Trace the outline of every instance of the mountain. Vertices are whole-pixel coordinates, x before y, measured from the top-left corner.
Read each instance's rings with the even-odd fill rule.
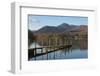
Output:
[[[63,23],[61,24],[57,27],[68,31],[69,31],[78,27],[77,25],[70,25],[66,23]]]
[[[80,27],[76,25],[70,25],[66,23],[63,23],[59,25],[58,28],[63,29],[63,32],[61,33],[66,33],[72,30],[76,30]]]
[[[34,32],[32,33],[37,34],[47,34],[60,33],[64,33],[65,34],[69,32],[71,33],[74,32],[87,32],[87,25],[83,25],[77,26],[79,25],[70,25],[66,23],[63,23],[57,26],[45,26]]]
[[[75,30],[73,30],[69,31],[70,35],[87,35],[88,33],[88,27],[85,25],[81,25]]]
[[[62,29],[58,28],[54,26],[45,26],[43,27],[34,33],[40,34],[38,33],[43,33],[41,34],[46,33],[57,33],[62,32]]]
[[[70,25],[66,23],[63,23],[57,26],[60,28],[69,28],[70,26]]]

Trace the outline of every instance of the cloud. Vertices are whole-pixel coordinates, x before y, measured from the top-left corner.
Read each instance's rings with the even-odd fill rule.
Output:
[[[41,25],[40,20],[39,20],[36,18],[31,16],[30,18],[29,16],[29,19],[28,26],[30,30],[35,30],[39,29]]]
[[[29,18],[29,22],[32,23],[40,23],[40,20],[35,17],[31,16]]]

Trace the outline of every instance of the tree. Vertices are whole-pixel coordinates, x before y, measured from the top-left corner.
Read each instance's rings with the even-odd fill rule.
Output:
[[[28,46],[30,46],[32,42],[33,42],[37,39],[36,38],[33,34],[32,31],[28,29]]]

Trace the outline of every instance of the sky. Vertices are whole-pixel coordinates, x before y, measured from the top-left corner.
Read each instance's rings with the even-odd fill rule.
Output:
[[[57,26],[63,23],[67,23],[71,25],[71,24],[80,26],[81,25],[88,25],[88,17],[84,17],[74,16],[52,16],[38,15],[28,15],[28,27],[30,30],[34,30],[35,31],[45,26]]]

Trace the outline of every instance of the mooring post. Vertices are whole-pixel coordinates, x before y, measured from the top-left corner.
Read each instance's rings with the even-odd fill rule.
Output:
[[[55,50],[54,52],[54,60],[55,58]]]
[[[47,59],[48,61],[48,49],[46,48]]]
[[[41,48],[41,53],[43,53],[43,48]]]
[[[36,56],[36,51],[36,47],[34,51],[34,57],[35,55]],[[36,59],[37,58],[35,56],[35,59],[36,61]]]
[[[35,57],[35,50],[34,48],[33,54]]]
[[[41,53],[43,53],[43,48],[41,48]],[[42,54],[42,58],[43,60],[43,56]]]
[[[35,56],[37,53],[37,51],[35,47]]]

